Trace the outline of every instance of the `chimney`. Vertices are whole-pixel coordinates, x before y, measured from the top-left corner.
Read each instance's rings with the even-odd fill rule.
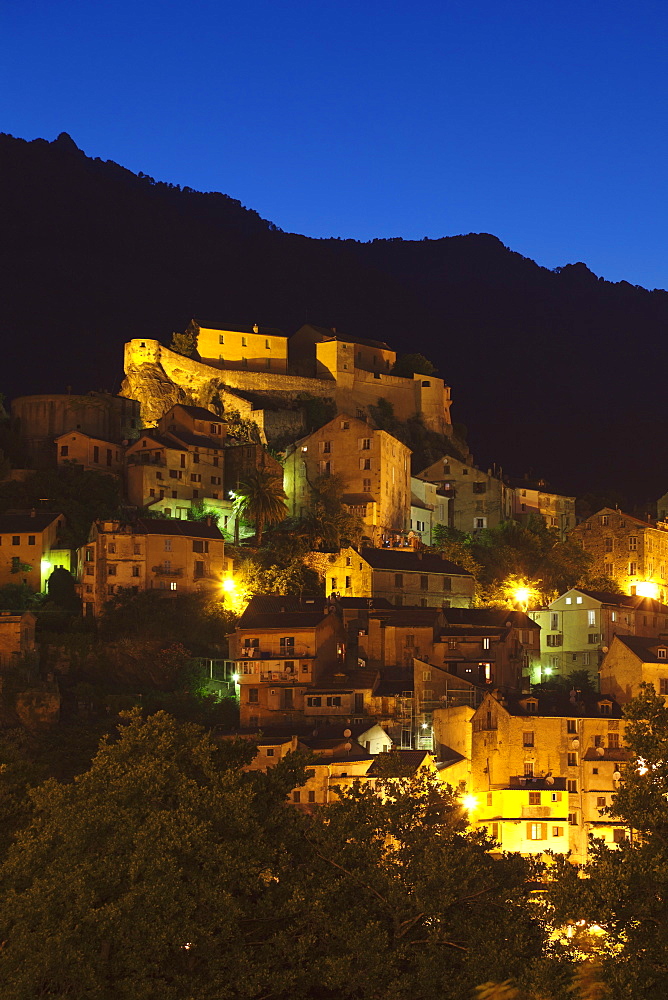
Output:
[[[258,324],[254,324],[252,329],[254,333],[258,333],[259,332],[259,328]]]

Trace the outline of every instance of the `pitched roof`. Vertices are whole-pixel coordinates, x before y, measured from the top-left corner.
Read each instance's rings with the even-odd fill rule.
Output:
[[[540,629],[539,625],[525,613],[515,610],[510,610],[506,608],[448,608],[443,610],[444,619],[450,626],[455,624],[501,626],[525,629]]]
[[[435,573],[472,577],[471,573],[454,563],[444,559],[437,554],[381,548],[363,548],[359,553],[364,560],[375,569],[387,569],[395,571],[413,571],[425,573]]]
[[[386,759],[390,757],[401,764],[402,770],[405,770],[406,774],[415,773],[423,764],[427,757],[433,757],[432,751],[423,750],[393,749],[388,753],[378,755],[367,774],[370,777],[382,776],[384,769],[383,765]]]
[[[17,510],[0,513],[0,534],[16,534],[38,532],[43,531],[57,519],[63,515],[59,513],[36,510]]]
[[[597,591],[580,588],[572,588],[578,592],[590,597],[595,600],[599,601],[603,604],[621,607],[627,607],[637,610],[646,610],[653,613],[668,614],[668,606],[664,605],[656,599],[634,595],[619,594],[605,591]]]
[[[319,326],[309,323],[303,325],[309,328],[320,334],[324,341],[332,340],[338,342],[363,346],[368,346],[391,351],[392,349],[384,342],[356,337],[352,337],[338,333],[335,329]]]
[[[621,642],[643,662],[650,663],[660,663],[668,666],[668,641],[650,637],[633,636],[616,634],[614,637],[613,642],[617,640]],[[667,656],[659,657],[657,652],[660,647],[667,652]]]
[[[495,698],[506,710],[510,715],[529,718],[548,717],[622,718],[622,709],[613,698],[603,695],[580,692],[573,701],[568,693],[550,689],[531,694],[506,694]],[[603,716],[600,710],[601,702],[612,702],[611,712]],[[538,702],[535,711],[529,710],[525,701],[534,699]]]
[[[199,322],[201,321],[193,318],[192,322],[194,322],[199,328],[208,329],[224,332],[236,332],[246,334],[251,334],[256,333],[260,335],[286,338],[287,336],[282,330],[275,328],[260,326],[255,330],[253,325],[236,325],[233,327],[221,325],[218,323]]]
[[[138,518],[134,525],[135,532],[141,534],[164,535],[178,535],[190,538],[202,538],[222,540],[223,537],[216,523],[209,524],[204,520],[186,520],[174,518]]]
[[[366,690],[373,690],[377,683],[379,675],[377,670],[360,668],[356,668],[345,672],[334,670],[320,679],[320,682],[309,689],[309,693],[321,694],[330,692],[339,693],[343,691]]]
[[[382,627],[433,627],[438,619],[441,612],[439,608],[406,607],[385,609],[369,611],[369,617],[380,621]]]
[[[583,759],[589,761],[601,761],[626,762],[632,758],[632,752],[628,749],[624,747],[589,747],[583,755]]]
[[[375,502],[375,498],[369,493],[346,493],[341,495],[341,502],[347,505],[363,505]]]
[[[307,597],[272,595],[254,595],[237,623],[237,629],[272,628],[288,627],[293,628],[314,628],[328,613],[329,602],[322,596]]]
[[[434,506],[427,503],[423,500],[415,493],[411,491],[411,506],[430,511],[434,511]]]
[[[491,637],[496,636],[500,637],[507,635],[508,631],[506,627],[502,626],[484,625],[447,625],[438,630],[441,638],[454,636],[469,637],[486,636]]]

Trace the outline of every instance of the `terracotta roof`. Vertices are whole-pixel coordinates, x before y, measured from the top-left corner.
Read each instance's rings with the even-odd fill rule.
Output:
[[[205,420],[211,422],[223,423],[224,419],[218,416],[217,414],[202,407],[177,403],[174,408],[177,406],[194,419]]]
[[[668,607],[655,599],[636,595],[617,594],[612,592],[588,590],[583,588],[573,588],[573,590],[599,601],[603,604],[610,605],[617,607],[627,607],[636,610],[646,610],[652,613],[668,614]]]
[[[394,571],[414,571],[424,573],[439,573],[445,575],[457,575],[471,578],[472,574],[461,567],[432,553],[421,553],[381,548],[364,548],[359,553],[364,560],[375,569],[388,569]]]
[[[63,514],[38,510],[32,511],[18,511],[0,512],[0,534],[7,534],[38,533],[43,531]]]
[[[575,702],[571,701],[568,693],[552,690],[531,694],[508,694],[503,696],[503,706],[512,716],[533,717],[558,717],[615,718],[622,718],[622,712],[621,708],[614,699],[605,695],[589,694],[581,694]],[[599,706],[601,702],[612,702],[611,710],[609,715],[602,715]],[[535,711],[528,710],[526,704],[521,704],[527,700],[535,699],[538,703]]]
[[[182,444],[186,449],[192,447],[207,448],[217,450],[223,449],[223,441],[219,438],[213,438],[206,435],[201,435],[193,433],[185,429],[176,428],[177,430],[167,432],[170,438],[177,442]],[[171,447],[175,447],[172,443]]]

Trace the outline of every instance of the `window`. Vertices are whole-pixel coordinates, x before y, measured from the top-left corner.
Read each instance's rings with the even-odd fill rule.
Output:
[[[569,794],[576,794],[578,790],[577,785],[577,779],[572,779],[568,778],[567,781],[567,790]]]
[[[576,767],[578,762],[577,759],[577,753],[573,752],[569,752],[567,755],[567,765],[570,767]]]
[[[270,341],[269,339],[265,339],[265,349],[269,350],[270,348]]]
[[[604,542],[605,546],[605,552],[612,552],[613,550],[613,539],[611,538],[605,538]]]
[[[420,586],[421,590],[429,590],[429,579],[428,575],[420,575]]]
[[[534,731],[525,731],[523,734],[523,746],[528,747],[534,747]]]
[[[576,599],[576,603],[577,605],[581,605],[583,603],[583,599],[582,596],[577,596]]]
[[[659,681],[660,691],[658,692],[662,695],[668,695],[668,678],[661,678]]]
[[[208,544],[208,540],[193,540],[192,545],[193,552],[200,553],[208,553],[209,549]]]
[[[338,578],[337,577],[333,577],[329,579],[331,583],[331,588],[329,588],[333,591],[336,591],[338,582]]]
[[[565,600],[565,604],[567,605],[571,605],[572,603],[572,598],[568,597],[566,597]]]
[[[60,449],[60,455],[65,458],[68,454],[69,449],[67,445],[63,445]]]
[[[603,526],[608,526],[609,524],[609,515],[601,515],[599,519],[600,525]]]
[[[28,545],[30,545],[34,546],[35,544],[35,535],[29,535],[28,538]]]
[[[321,707],[321,696],[308,696],[307,699],[307,707]]]
[[[323,453],[328,454],[332,453],[331,452],[331,441],[326,441],[322,442],[322,449]]]
[[[632,561],[633,562],[629,562],[629,570],[628,572],[630,576],[634,576],[637,575],[637,565],[636,563]]]
[[[140,575],[140,568],[137,566],[133,566],[132,569],[132,576],[135,577],[139,577]]]
[[[475,517],[474,520],[474,529],[484,529],[486,526],[486,517]]]
[[[562,634],[556,635],[548,635],[546,638],[546,643],[548,647],[558,647],[562,645]]]
[[[594,736],[594,748],[603,747],[604,743],[604,736],[598,734]]]
[[[280,646],[282,650],[289,648],[294,650],[294,637],[281,637],[279,641]]]
[[[484,494],[486,491],[486,482],[473,482],[472,487],[472,492],[475,494]]]
[[[489,637],[485,637],[482,641],[482,648],[485,650],[489,650],[491,641]]]
[[[626,831],[622,828],[614,828],[613,831],[613,843],[618,844],[626,840]]]
[[[453,638],[449,638],[451,639],[448,639],[448,649],[452,650],[456,650],[457,648],[457,639]]]
[[[247,337],[243,336],[242,335],[241,341],[241,345],[242,347],[246,347],[247,345]]]
[[[567,732],[572,734],[577,733],[577,720],[573,720],[569,719],[567,722]]]
[[[346,576],[345,579],[345,588],[350,590],[352,585],[351,580],[351,576]]]
[[[395,587],[399,587],[399,588],[403,587],[403,574],[399,573],[395,573],[395,579],[394,583]]]
[[[309,790],[308,793],[308,802],[311,803],[315,803],[316,799],[316,794],[314,790]]]
[[[107,590],[107,594],[109,595],[113,595],[114,591],[114,586],[112,585],[108,585]]]
[[[620,740],[619,733],[608,733],[608,749],[618,748],[620,745]]]
[[[369,492],[371,489],[371,479],[365,478],[363,481],[363,488],[364,492]]]
[[[489,792],[488,791],[486,798],[486,802],[487,806],[492,806],[493,802],[493,793]]]
[[[219,344],[224,344],[224,336],[223,334],[219,334]]]
[[[657,658],[660,659],[666,659],[667,657],[667,652],[666,647],[658,647],[657,652]]]
[[[546,839],[546,824],[538,823],[534,823],[530,824],[527,824],[527,837],[531,840],[542,840]]]
[[[194,575],[196,579],[200,579],[204,577],[204,561],[195,561],[194,570]]]
[[[558,826],[553,826],[552,829],[552,836],[555,838],[564,836],[563,835],[563,828]]]
[[[573,812],[568,814],[568,821],[569,825],[574,826],[578,826],[578,818],[577,813]]]
[[[16,535],[18,536],[12,536],[12,545],[16,546],[20,545],[20,536]]]
[[[341,707],[341,696],[326,696],[326,703],[327,707]]]
[[[171,551],[172,547],[171,540],[171,538],[165,538],[164,541],[164,551]]]
[[[177,589],[177,582],[175,581],[171,581],[170,584],[170,590],[172,591],[176,591]]]
[[[362,439],[362,443],[361,446],[362,450],[370,450],[371,444],[371,440],[367,438],[366,439]]]
[[[606,797],[604,796],[598,796],[596,802],[597,808],[605,808],[606,806]]]
[[[539,806],[541,803],[541,793],[537,791],[529,792],[529,805],[534,806]]]
[[[559,617],[558,613],[551,613],[550,618],[550,629],[554,631],[558,630],[559,626]]]
[[[114,564],[110,564],[107,568],[107,575],[109,576],[113,576],[117,575],[117,566]]]
[[[589,633],[588,636],[588,644],[598,644],[600,637],[598,633]]]
[[[248,688],[248,702],[253,704],[257,704],[259,700],[259,688]]]
[[[296,790],[292,792],[292,797],[293,803],[299,804],[301,800],[301,795],[300,790]]]
[[[525,761],[524,764],[524,777],[534,777],[534,763],[531,761]]]
[[[629,551],[636,551],[638,546],[637,545],[638,540],[637,536],[629,536]]]
[[[596,614],[595,610],[588,610],[588,626],[596,626]]]
[[[371,470],[371,460],[368,458],[360,458],[359,462],[359,466],[361,470]]]

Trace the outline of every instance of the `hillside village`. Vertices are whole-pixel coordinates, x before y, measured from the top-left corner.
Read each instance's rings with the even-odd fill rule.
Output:
[[[103,393],[24,396],[13,400],[7,426],[22,460],[5,463],[0,489],[26,488],[43,471],[70,476],[96,474],[114,484],[120,502],[94,514],[84,536],[74,537],[67,515],[46,496],[21,509],[4,502],[0,518],[0,593],[54,594],[56,577],[77,608],[68,629],[94,632],[112,605],[149,592],[169,602],[196,594],[220,606],[231,626],[226,642],[201,642],[196,654],[210,695],[237,700],[238,720],[218,733],[256,740],[259,751],[250,767],[265,770],[297,748],[314,754],[311,777],[289,796],[297,808],[326,804],[353,781],[373,783],[379,774],[431,772],[463,794],[471,824],[485,828],[501,850],[531,855],[571,851],[572,861],[586,861],[590,834],[616,846],[630,831],[607,814],[626,760],[623,708],[646,681],[668,696],[668,502],[659,499],[656,516],[641,520],[612,506],[586,513],[576,510],[576,498],[550,492],[544,480],[511,479],[499,468],[479,469],[451,413],[451,390],[420,354],[398,357],[388,344],[306,324],[291,336],[257,325],[235,330],[194,322],[167,347],[152,339],[130,341],[125,347],[125,380],[119,397]],[[4,726],[54,727],[73,701],[63,696],[74,661],[62,640],[40,640],[40,604],[0,608],[0,663]],[[517,579],[505,595],[484,583],[470,547],[504,529],[531,532],[587,569],[546,579]],[[93,710],[80,693],[74,711]]]

